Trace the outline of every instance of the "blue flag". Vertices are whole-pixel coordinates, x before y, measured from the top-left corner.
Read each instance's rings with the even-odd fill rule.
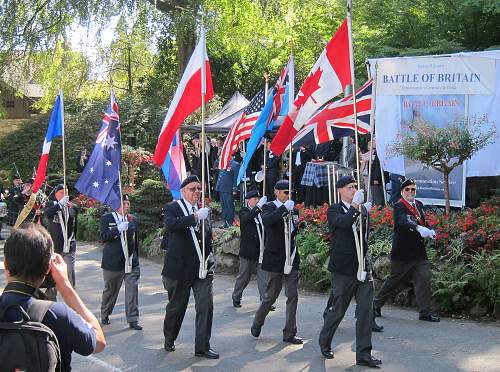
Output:
[[[114,92],[111,92],[110,102],[105,112],[99,132],[91,155],[75,187],[83,194],[111,207],[116,211],[120,206],[120,194],[119,173],[121,169],[121,140],[118,110],[118,106],[115,99]]]
[[[252,130],[251,136],[248,142],[245,156],[240,167],[237,179],[237,185],[239,185],[246,172],[249,163],[252,157],[259,145],[266,132],[272,130],[275,122],[279,116],[287,115],[289,106],[289,101],[290,81],[294,80],[289,78],[293,73],[293,60],[292,57],[283,69],[277,82],[269,94],[265,105],[256,122]]]

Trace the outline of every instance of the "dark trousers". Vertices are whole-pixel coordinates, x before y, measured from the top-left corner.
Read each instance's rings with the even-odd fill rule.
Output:
[[[410,279],[414,284],[416,300],[419,311],[421,315],[426,315],[431,312],[431,308],[430,304],[431,300],[431,283],[430,285],[431,273],[430,266],[427,260],[420,260],[416,261],[391,261],[391,273],[389,277],[384,283],[382,287],[375,297],[374,302],[374,306],[380,308],[384,305],[387,299],[394,296],[399,286]]]
[[[209,274],[205,279],[196,279],[188,281],[175,280],[164,276],[162,278],[164,287],[168,293],[169,301],[166,307],[163,330],[166,343],[172,343],[177,339],[185,314],[192,287],[195,301],[195,310],[196,314],[195,321],[195,352],[207,352],[210,348],[210,344],[213,316],[213,275]]]
[[[290,274],[286,275],[282,273],[267,272],[268,278],[266,289],[261,303],[256,313],[253,323],[253,327],[262,327],[271,307],[275,302],[281,291],[284,282],[285,285],[285,296],[287,297],[286,306],[286,317],[285,326],[283,330],[283,338],[287,339],[296,335],[297,334],[296,317],[296,313],[298,301],[298,271],[293,269]]]
[[[125,282],[125,302],[126,318],[127,322],[137,322],[139,317],[138,300],[138,283],[140,276],[140,266],[133,267],[131,274],[124,271],[119,271],[103,270],[104,288],[102,296],[101,309],[101,317],[102,319],[112,314],[122,283]]]
[[[269,169],[266,173],[266,186],[265,195],[267,196],[268,200],[268,201],[273,200],[274,200],[274,187],[276,183],[278,178],[278,174],[277,171],[269,171]]]
[[[370,188],[372,200],[373,204],[379,206],[384,206],[385,204],[382,185],[371,185]]]
[[[252,274],[256,269],[257,277],[257,283],[261,302],[262,300],[266,289],[267,281],[267,272],[261,269],[261,264],[259,264],[257,260],[255,261],[249,260],[243,257],[239,257],[239,271],[236,280],[235,285],[232,296],[233,301],[239,302],[241,300],[243,292],[249,283],[251,279]]]
[[[220,201],[221,203],[222,215],[224,222],[224,226],[227,227],[232,226],[234,220],[235,210],[232,192],[224,192],[220,191],[219,194]]]
[[[326,349],[331,347],[332,339],[350,304],[351,299],[354,295],[357,304],[356,311],[356,360],[367,360],[371,354],[372,346],[371,338],[373,317],[372,301],[373,299],[373,282],[370,276],[365,282],[359,282],[355,276],[347,276],[335,273],[332,273],[332,302],[331,306],[327,308],[323,326],[319,336],[319,341],[320,347]]]

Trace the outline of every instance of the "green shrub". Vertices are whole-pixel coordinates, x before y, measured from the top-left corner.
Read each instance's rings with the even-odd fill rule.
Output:
[[[330,286],[330,277],[331,275],[327,268],[327,261],[330,251],[328,243],[318,229],[312,227],[298,233],[296,242],[301,258],[301,262],[300,273],[301,283],[307,287],[323,290]]]
[[[163,255],[163,251],[161,248],[160,244],[154,244],[156,240],[163,237],[164,233],[164,228],[159,228],[145,236],[145,238],[141,241],[139,245],[141,253],[142,253],[148,257],[155,257]]]
[[[78,219],[77,240],[86,241],[98,241],[100,238],[100,214],[98,209],[94,208],[89,208],[84,212],[79,214]]]
[[[165,183],[157,180],[147,179],[142,184],[134,193],[130,195],[132,213],[138,218],[139,226],[139,239],[142,240],[147,236],[153,233],[158,229],[163,227],[162,207],[166,203],[172,201],[172,197],[170,192]]]

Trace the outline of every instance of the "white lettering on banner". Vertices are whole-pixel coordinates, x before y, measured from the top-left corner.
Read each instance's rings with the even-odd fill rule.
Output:
[[[489,58],[477,57],[459,56],[455,57],[426,57],[391,59],[381,59],[377,61],[377,85],[376,90],[378,95],[425,95],[448,94],[482,94],[491,95],[495,90],[495,61]]]

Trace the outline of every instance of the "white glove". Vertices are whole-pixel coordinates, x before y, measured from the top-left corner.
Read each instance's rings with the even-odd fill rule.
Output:
[[[58,202],[61,207],[63,207],[67,204],[69,200],[69,196],[65,195],[62,199],[58,201],[60,202]]]
[[[284,205],[288,211],[289,211],[293,210],[294,206],[294,201],[292,200],[286,200],[284,203]]]
[[[200,208],[196,213],[199,220],[204,220],[208,218],[209,212],[209,208],[207,207],[203,207],[205,208]]]
[[[265,203],[266,205],[267,200],[267,196],[263,196],[257,203],[256,205],[260,210]]]
[[[117,228],[119,232],[122,232],[128,230],[128,226],[129,222],[125,221],[126,222],[122,222],[117,225]]]
[[[370,212],[370,211],[372,208],[372,202],[367,202],[363,204],[365,208],[368,211],[366,212]]]
[[[430,229],[429,228],[430,233],[429,237],[434,240],[436,237],[436,232],[434,230]]]
[[[427,237],[431,237],[436,234],[435,233],[434,231],[427,228],[423,226],[418,225],[417,228],[417,230],[421,236],[421,237],[425,238]]]
[[[364,195],[364,191],[363,189],[358,189],[354,195],[352,202],[353,203],[358,205],[362,204],[365,198]]]

